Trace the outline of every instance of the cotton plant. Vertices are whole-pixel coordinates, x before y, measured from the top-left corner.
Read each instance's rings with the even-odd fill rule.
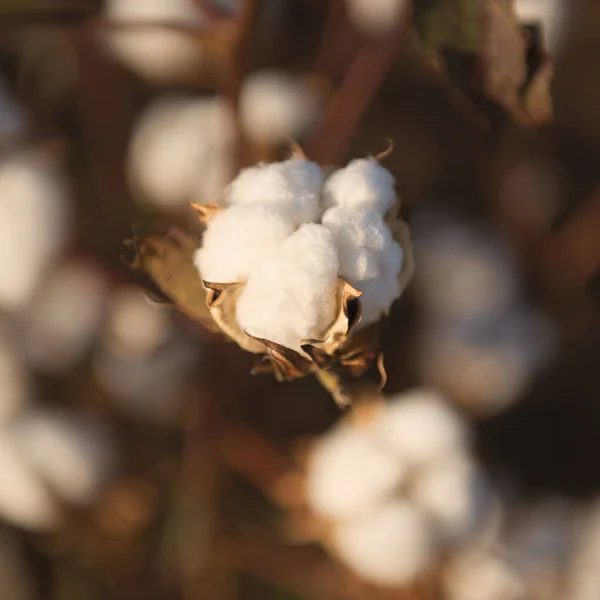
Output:
[[[144,269],[184,312],[212,328],[220,330],[244,349],[258,356],[255,372],[272,372],[280,381],[315,373],[341,405],[350,401],[339,383],[344,376],[359,377],[379,357],[377,329],[408,283],[414,270],[408,226],[397,217],[399,205],[392,176],[380,163],[379,157],[357,159],[328,175],[297,148],[290,158],[281,162],[263,163],[242,170],[224,191],[219,203],[194,205],[206,228],[199,248],[187,235],[177,232],[167,239],[156,236],[139,236],[131,242],[137,250],[133,266]]]
[[[312,441],[298,460],[300,466],[298,492],[291,519],[318,541],[338,560],[366,580],[384,587],[403,586],[434,569],[444,554],[465,548],[484,534],[498,511],[498,498],[471,454],[469,433],[465,422],[440,394],[431,389],[412,389],[386,401],[365,401],[331,429]]]

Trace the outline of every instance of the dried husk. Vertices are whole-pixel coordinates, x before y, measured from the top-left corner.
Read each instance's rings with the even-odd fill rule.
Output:
[[[224,284],[204,281],[203,283],[208,291],[206,297],[206,305],[212,318],[219,328],[224,333],[238,344],[242,348],[252,353],[259,354],[265,352],[265,347],[263,343],[244,332],[239,325],[236,318],[236,309],[237,301],[243,289],[244,285],[240,283],[228,283]]]
[[[206,290],[198,276],[198,272],[193,261],[193,254],[198,245],[198,240],[193,236],[179,229],[172,229],[168,235],[160,234],[137,234],[124,242],[135,250],[135,255],[132,261],[127,263],[131,268],[143,271],[149,275],[167,297],[173,301],[181,311],[210,330],[216,332],[221,331],[212,318],[206,304]]]

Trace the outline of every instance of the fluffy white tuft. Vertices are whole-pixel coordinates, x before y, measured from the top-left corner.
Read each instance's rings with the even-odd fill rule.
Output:
[[[405,475],[405,469],[401,462],[392,457],[379,447],[371,436],[363,430],[346,425],[341,425],[319,440],[312,451],[307,469],[306,490],[309,505],[315,512],[334,520],[341,520],[366,513],[400,485]]]
[[[464,424],[455,412],[436,391],[426,389],[418,389],[397,396],[382,413],[373,427],[380,440],[392,451],[411,465],[421,466],[443,458],[452,453],[463,451],[467,444],[467,432]]]
[[[350,568],[367,580],[383,586],[395,586],[404,584],[430,567],[434,556],[433,540],[427,518],[417,509],[408,503],[398,500],[382,505],[364,517],[341,524],[335,529],[333,541],[339,558]]]
[[[254,140],[263,143],[274,143],[283,142],[300,135],[316,123],[320,108],[321,100],[315,88],[306,81],[278,71],[265,70],[250,75],[243,83],[240,99],[240,115],[242,126],[247,134]]]
[[[354,206],[338,205],[330,208],[323,214],[322,222],[333,234],[340,257],[340,274],[363,294],[360,299],[362,314],[361,327],[374,322],[388,312],[394,300],[400,296],[401,291],[397,279],[402,265],[403,255],[402,249],[393,239],[390,229],[376,210],[357,210]]]
[[[227,202],[232,205],[245,204],[261,204],[285,214],[289,218],[297,225],[316,220],[319,213],[319,200],[324,177],[321,169],[316,163],[301,159],[293,158],[284,162],[264,164],[242,170],[236,178],[227,188],[225,193]]]
[[[253,271],[267,259],[275,255],[283,243],[293,230],[293,223],[277,212],[262,206],[235,206],[224,210],[211,218],[204,236],[202,247],[195,253],[195,263],[200,272],[202,279],[206,281],[224,283],[246,281]]]
[[[380,165],[376,159],[357,159],[352,161],[345,167],[333,173],[327,180],[324,187],[324,199],[326,206],[343,205],[374,209],[382,215],[391,209],[396,200],[393,177],[389,171]]]
[[[414,502],[431,515],[439,528],[442,538],[450,542],[455,542],[467,538],[478,530],[479,526],[485,522],[492,508],[492,493],[483,474],[474,462],[467,456],[457,454],[438,461],[421,471],[415,479],[411,497]]]
[[[339,260],[332,236],[328,229],[319,224],[304,224],[284,242],[275,256],[261,264],[251,275],[237,303],[237,318],[241,327],[253,336],[267,339],[293,349],[300,350],[301,341],[308,338],[317,339],[325,332],[335,317],[336,287],[338,278]]]

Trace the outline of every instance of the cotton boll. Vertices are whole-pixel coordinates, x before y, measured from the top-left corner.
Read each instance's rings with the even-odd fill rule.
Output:
[[[129,150],[128,166],[130,181],[140,200],[156,207],[168,210],[183,206],[192,200],[202,203],[218,203],[228,179],[231,166],[230,152],[234,136],[234,118],[230,105],[221,98],[195,98],[176,96],[167,96],[152,103],[143,113],[135,127]]]
[[[318,441],[312,450],[307,468],[306,481],[306,492],[309,504],[312,510],[327,518],[341,520],[365,514],[400,485],[406,475],[403,464],[386,453],[364,430],[343,424],[327,434]]]
[[[379,415],[373,426],[374,435],[401,459],[411,465],[422,466],[464,449],[468,442],[466,427],[456,413],[437,392],[427,389],[417,389],[396,396]]]
[[[269,340],[299,351],[303,339],[319,339],[334,320],[336,308],[336,286],[338,282],[339,261],[331,233],[325,227],[315,224],[304,224],[282,244],[275,256],[261,264],[251,275],[237,302],[237,319],[241,327],[251,335]]]
[[[240,116],[243,129],[252,140],[261,143],[281,143],[300,136],[315,124],[318,118],[322,101],[316,89],[305,80],[278,71],[264,70],[252,74],[246,78],[242,86],[240,98]]]
[[[163,308],[150,304],[143,294],[142,289],[134,286],[124,286],[113,293],[109,301],[108,314],[105,335],[106,342],[117,354],[129,356],[143,356],[151,353],[168,339],[172,333],[171,321],[168,314]]]
[[[246,281],[251,274],[266,260],[276,254],[283,243],[293,231],[293,223],[280,214],[260,205],[235,206],[222,211],[210,220],[202,242],[202,247],[196,251],[194,260],[203,281],[225,283]]]
[[[349,17],[357,29],[369,35],[377,36],[381,36],[390,32],[406,11],[407,5],[406,0],[347,0],[347,8]]]
[[[432,516],[443,539],[452,543],[463,540],[474,534],[484,524],[491,513],[493,506],[492,492],[484,475],[473,461],[462,453],[440,459],[417,474],[411,492],[411,499],[425,511]]]
[[[59,523],[59,510],[42,481],[33,471],[21,456],[19,451],[3,435],[0,439],[0,517],[22,528],[37,531],[45,531],[54,529]]]
[[[433,540],[427,518],[411,504],[398,500],[381,505],[362,517],[338,525],[334,530],[333,544],[338,558],[351,569],[368,581],[383,586],[398,586],[406,583],[429,568],[434,558]]]
[[[527,596],[525,586],[517,571],[501,558],[489,552],[475,549],[469,549],[452,557],[443,574],[443,586],[446,600],[524,600]]]
[[[202,15],[196,8],[192,0],[145,0],[141,2],[137,0],[108,0],[104,8],[106,20],[116,24],[115,30],[107,32],[104,38],[110,51],[124,64],[142,77],[157,83],[167,83],[181,81],[199,71],[204,55],[202,46],[197,39],[187,33],[171,29],[168,25],[180,25],[184,27],[198,27],[203,21]]]
[[[508,309],[518,296],[518,284],[515,265],[511,251],[494,233],[485,229],[461,224],[444,214],[414,216],[411,226],[415,255],[415,263],[420,265],[415,274],[415,284],[423,306],[433,317],[440,319],[470,321],[494,319]]]
[[[59,372],[70,368],[82,358],[97,333],[103,317],[107,296],[107,283],[97,268],[82,262],[67,262],[55,269],[49,274],[24,317],[23,343],[26,356],[35,367],[45,372]]]
[[[334,172],[327,180],[324,187],[324,200],[326,207],[337,206],[349,206],[364,209],[370,208],[383,215],[390,210],[396,201],[396,196],[394,186],[394,179],[390,172],[379,164],[376,159],[357,159],[352,161],[345,167]]]
[[[316,220],[319,213],[319,200],[324,177],[321,168],[315,163],[301,159],[293,158],[284,162],[264,164],[242,170],[226,190],[226,197],[229,204],[236,205],[260,204],[281,213],[298,225]]]
[[[85,504],[92,501],[101,486],[105,481],[114,464],[114,450],[113,441],[106,429],[97,421],[66,411],[37,408],[31,408],[15,421],[6,433],[13,446],[31,469],[39,475],[59,498],[77,504]]]
[[[0,257],[0,306],[11,311],[21,309],[31,298],[41,275],[62,248],[68,232],[69,219],[65,185],[56,167],[47,155],[30,151],[16,154],[0,163]]]
[[[17,351],[18,345],[4,331],[0,331],[0,425],[4,425],[14,418],[22,409],[29,397],[29,384],[26,370],[22,362],[22,358]]]

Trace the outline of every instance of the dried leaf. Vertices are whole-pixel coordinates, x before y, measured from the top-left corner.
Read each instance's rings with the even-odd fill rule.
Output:
[[[237,283],[222,284],[203,281],[203,285],[209,290],[206,296],[206,305],[213,320],[219,326],[220,330],[237,343],[242,348],[252,353],[260,354],[265,352],[265,346],[256,339],[251,337],[242,330],[238,323],[235,315],[236,311],[237,300],[243,289],[243,284]]]
[[[135,249],[136,255],[130,264],[132,268],[141,270],[148,274],[151,278],[165,294],[169,298],[175,303],[180,310],[212,331],[218,330],[206,306],[206,292],[193,261],[193,254],[199,244],[194,237],[180,230],[173,230],[169,235],[159,234],[137,234],[125,243]]]

